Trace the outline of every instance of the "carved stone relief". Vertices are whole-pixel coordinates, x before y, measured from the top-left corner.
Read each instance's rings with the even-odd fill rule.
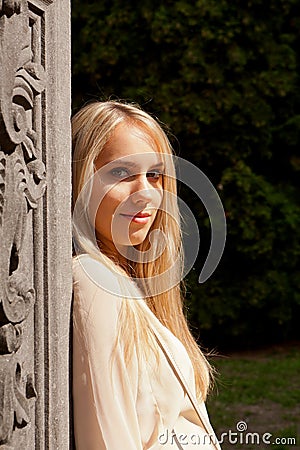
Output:
[[[43,130],[42,123],[42,97],[45,86],[45,72],[42,60],[41,31],[42,18],[36,9],[32,9],[26,0],[0,0],[0,191],[0,391],[0,449],[26,448],[27,434],[19,431],[27,428],[34,419],[34,403],[37,396],[34,377],[34,342],[32,336],[34,328],[34,304],[36,300],[36,291],[34,285],[34,238],[33,221],[34,211],[40,207],[40,200],[44,194],[46,186],[45,166],[42,153]]]
[[[70,404],[70,325],[72,286],[71,259],[71,159],[70,116],[70,0],[0,0],[0,450],[69,450],[72,446]]]

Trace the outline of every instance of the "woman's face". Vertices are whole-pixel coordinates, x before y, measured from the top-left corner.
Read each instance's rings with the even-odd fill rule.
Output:
[[[121,124],[116,127],[115,132],[98,157],[95,162],[96,172],[91,201],[90,209],[95,218],[95,225],[96,237],[109,249],[113,251],[124,246],[136,246],[144,241],[154,221],[163,197],[163,164],[160,153],[155,151],[149,139],[142,130],[133,125]]]

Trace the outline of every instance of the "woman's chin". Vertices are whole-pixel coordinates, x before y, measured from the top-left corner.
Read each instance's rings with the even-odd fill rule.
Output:
[[[143,243],[147,236],[147,233],[145,232],[140,232],[136,233],[130,234],[128,238],[126,239],[122,239],[118,240],[117,245],[118,246],[125,247],[129,247],[136,246]]]
[[[140,230],[137,232],[131,234],[130,237],[131,245],[134,246],[141,244],[144,242],[148,234],[149,230],[148,229],[146,230]]]
[[[136,237],[130,238],[130,242],[128,242],[125,244],[123,244],[129,247],[133,247],[139,245],[143,243],[146,237],[146,235],[142,237]]]

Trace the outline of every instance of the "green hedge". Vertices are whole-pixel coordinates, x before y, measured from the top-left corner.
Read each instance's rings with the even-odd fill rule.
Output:
[[[197,278],[207,249],[205,244],[194,269],[187,278],[189,316],[192,323],[199,327],[205,344],[242,345],[297,337],[299,328],[295,317],[300,311],[300,224],[299,187],[300,85],[299,80],[300,12],[297,0],[250,0],[245,2],[218,0],[178,1],[89,1],[87,5],[78,0],[73,0],[73,87],[74,109],[91,99],[121,98],[139,102],[144,108],[166,123],[178,140],[171,138],[179,155],[191,161],[204,171],[218,189],[226,211],[228,230],[226,249],[221,263],[214,275],[203,285],[198,285]],[[208,221],[198,200],[194,199],[192,207],[199,220],[202,242],[210,240]],[[191,193],[183,187],[181,196],[188,201]]]

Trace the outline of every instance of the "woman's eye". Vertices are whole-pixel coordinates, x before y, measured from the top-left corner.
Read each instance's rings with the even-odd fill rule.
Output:
[[[130,175],[127,169],[123,168],[119,167],[121,168],[116,168],[114,169],[110,172],[114,177],[122,179],[125,178],[129,177]]]
[[[149,178],[153,178],[155,180],[159,180],[162,175],[163,175],[162,172],[155,170],[147,172],[147,177]]]

